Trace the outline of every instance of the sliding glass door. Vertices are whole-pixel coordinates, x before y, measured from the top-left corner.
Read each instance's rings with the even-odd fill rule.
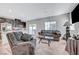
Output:
[[[29,27],[29,34],[35,35],[36,33],[36,24],[30,24]]]

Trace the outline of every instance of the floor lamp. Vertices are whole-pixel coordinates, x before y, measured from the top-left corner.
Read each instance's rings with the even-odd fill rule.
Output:
[[[70,36],[71,38],[70,31],[70,27],[71,25],[69,21],[67,21],[67,23],[66,21],[64,25],[66,28],[66,42]]]

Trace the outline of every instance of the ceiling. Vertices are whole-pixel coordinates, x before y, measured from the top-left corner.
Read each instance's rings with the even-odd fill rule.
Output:
[[[50,16],[54,16],[63,14],[68,13],[72,11],[73,11],[73,10],[77,5],[77,3],[0,3],[0,17],[3,17],[14,18],[12,19],[17,18],[23,20],[21,21],[26,21],[36,19]]]

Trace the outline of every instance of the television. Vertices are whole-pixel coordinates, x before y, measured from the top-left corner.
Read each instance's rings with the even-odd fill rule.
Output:
[[[79,4],[78,4],[75,9],[71,12],[72,22],[73,23],[79,22]]]

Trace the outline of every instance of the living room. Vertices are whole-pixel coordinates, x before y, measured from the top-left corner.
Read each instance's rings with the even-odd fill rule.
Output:
[[[70,46],[67,44],[70,44],[70,41],[67,40],[70,39],[74,36],[72,35],[77,35],[79,31],[78,29],[78,25],[79,23],[76,21],[72,20],[72,13],[74,9],[78,6],[78,3],[48,3],[19,3],[20,4],[14,3],[16,4],[2,3],[4,4],[0,4],[0,7],[3,7],[1,8],[0,9],[1,11],[0,16],[1,14],[0,21],[0,39],[1,37],[0,42],[0,54],[3,55],[61,55],[78,54],[78,53],[75,54],[74,51],[73,52],[73,53],[69,51],[72,51],[68,49],[70,49]]]

